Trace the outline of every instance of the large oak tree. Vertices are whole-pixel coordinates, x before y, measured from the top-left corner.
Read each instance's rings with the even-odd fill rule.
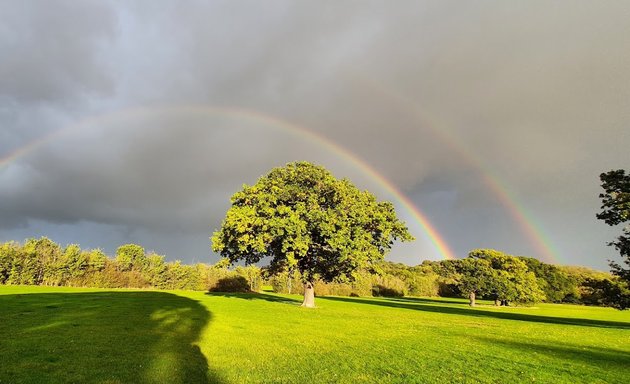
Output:
[[[231,207],[227,213],[220,230],[214,233],[212,240],[212,249],[233,262],[244,260],[248,264],[257,263],[265,258],[270,258],[269,268],[272,272],[298,270],[301,274],[305,289],[303,306],[314,307],[314,281],[318,279],[329,282],[339,278],[352,279],[356,270],[372,268],[390,250],[394,240],[408,241],[413,239],[404,223],[397,218],[392,204],[388,202],[378,202],[373,194],[358,189],[347,179],[337,179],[325,168],[306,162],[296,162],[272,170],[251,186],[246,185],[231,197]]]

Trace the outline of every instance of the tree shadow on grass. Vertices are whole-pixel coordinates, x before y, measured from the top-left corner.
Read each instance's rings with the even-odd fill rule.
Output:
[[[23,383],[218,383],[222,381],[216,372],[209,369],[207,360],[195,344],[211,318],[211,313],[197,301],[165,292],[100,291],[85,293],[57,293],[0,295],[0,362],[0,382]]]
[[[302,299],[280,296],[271,294],[254,292],[246,293],[237,293],[215,292],[209,292],[205,295],[214,296],[218,296],[228,298],[233,298],[249,300],[262,300],[277,303],[287,304],[294,305],[298,305],[302,303]]]
[[[491,345],[499,345],[503,348],[512,349],[523,354],[529,354],[536,353],[550,356],[554,358],[560,357],[567,360],[597,367],[601,369],[604,367],[610,367],[617,371],[629,368],[630,357],[630,353],[625,351],[595,347],[574,346],[565,344],[551,344],[547,342],[528,339],[524,341],[508,340],[476,335],[467,335],[468,337],[475,338]]]
[[[428,312],[462,315],[476,317],[487,317],[511,320],[557,324],[596,327],[626,329],[630,329],[630,323],[589,319],[569,318],[507,312],[492,310],[485,310],[478,308],[472,308],[463,307],[466,304],[460,303],[463,308],[459,308],[450,306],[441,306],[433,304],[429,305],[425,304],[420,301],[406,302],[399,299],[380,299],[341,297],[321,297],[322,300],[340,301],[351,303],[364,304],[423,311]]]
[[[440,304],[467,304],[467,300],[460,299],[444,298],[431,298],[409,297],[398,297],[396,298],[388,298],[388,300],[415,303]]]

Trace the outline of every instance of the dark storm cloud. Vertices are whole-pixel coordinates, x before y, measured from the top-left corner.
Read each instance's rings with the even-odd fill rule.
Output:
[[[114,85],[110,74],[106,72],[100,61],[109,38],[114,34],[115,19],[111,9],[95,1],[22,1],[16,2],[2,1],[0,16],[1,23],[0,46],[4,53],[0,65],[0,97],[25,102],[57,102],[69,98],[74,101],[80,96],[108,94],[112,92]]]
[[[598,173],[612,168],[627,167],[630,112],[630,25],[625,21],[629,8],[623,3],[567,2],[517,4],[501,2],[263,2],[223,1],[203,2],[2,2],[0,48],[6,53],[0,61],[0,148],[6,155],[36,138],[86,119],[93,121],[0,169],[0,222],[2,238],[29,231],[71,239],[72,230],[91,243],[101,227],[105,248],[116,242],[144,241],[146,247],[188,258],[207,254],[209,231],[219,225],[230,196],[244,182],[251,183],[269,168],[298,158],[314,160],[391,200],[389,193],[334,151],[297,135],[229,114],[215,116],[164,110],[180,105],[233,106],[276,117],[307,128],[348,149],[398,186],[422,209],[461,257],[471,248],[484,246],[537,256],[537,250],[510,211],[519,208],[557,250],[561,262],[603,266],[611,251],[603,246],[610,232],[593,218],[598,208]],[[510,194],[514,202],[506,207],[487,182],[489,177]],[[431,247],[427,244],[403,251],[415,254],[398,258],[412,263],[420,260]],[[129,118],[126,110],[148,105],[148,110]]]

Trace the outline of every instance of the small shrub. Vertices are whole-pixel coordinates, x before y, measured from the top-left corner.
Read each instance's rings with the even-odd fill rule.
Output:
[[[396,289],[377,284],[377,285],[373,286],[372,290],[372,294],[373,296],[388,297],[400,297],[404,296],[404,292],[401,291]]]
[[[245,293],[250,292],[250,287],[249,283],[245,277],[238,275],[234,275],[219,279],[215,286],[210,289],[211,292],[220,292],[241,293]]]

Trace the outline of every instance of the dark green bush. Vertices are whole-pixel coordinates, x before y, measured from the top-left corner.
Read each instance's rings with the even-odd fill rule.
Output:
[[[387,297],[402,297],[404,296],[404,292],[400,290],[394,288],[388,287],[381,285],[375,285],[372,289],[372,295],[374,296]]]
[[[246,278],[242,276],[238,275],[233,275],[235,276],[230,276],[219,279],[216,285],[210,289],[210,292],[220,292],[241,293],[245,293],[250,292],[250,285]]]

